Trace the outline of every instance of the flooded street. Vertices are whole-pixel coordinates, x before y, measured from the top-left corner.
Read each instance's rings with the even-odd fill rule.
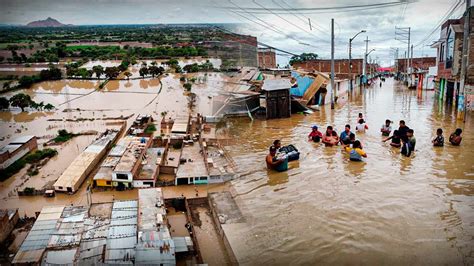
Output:
[[[314,264],[351,264],[357,261],[364,264],[376,265],[389,264],[474,264],[474,155],[473,118],[471,113],[465,124],[456,120],[456,115],[452,110],[436,100],[432,91],[425,91],[418,97],[416,91],[410,91],[389,78],[382,88],[376,87],[366,89],[361,92],[357,89],[347,105],[337,107],[332,113],[329,106],[311,115],[294,115],[288,119],[249,122],[245,119],[232,121],[231,131],[238,142],[230,152],[245,175],[233,182],[235,198],[250,227],[235,233],[246,236],[244,245],[248,247],[244,264],[291,265]],[[333,125],[339,134],[348,122],[354,130],[356,118],[359,112],[363,113],[369,127],[365,134],[356,134],[368,155],[364,162],[350,162],[348,156],[340,147],[327,147],[307,141],[307,135],[315,123],[323,133],[327,125]],[[398,121],[404,119],[409,127],[413,129],[417,142],[415,154],[408,158],[401,156],[398,149],[391,148],[388,142],[383,144],[380,129],[386,118],[394,121],[393,128],[398,128]],[[280,173],[266,170],[264,159],[268,148],[274,139],[281,139],[284,145],[293,144],[301,151],[300,162],[291,163],[288,172]],[[443,147],[434,148],[430,142],[438,127],[443,128],[446,141],[457,126],[463,128],[463,142],[458,148],[447,144]]]

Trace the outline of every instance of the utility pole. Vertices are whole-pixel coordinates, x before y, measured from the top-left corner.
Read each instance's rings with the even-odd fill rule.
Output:
[[[395,30],[395,39],[407,43],[407,52],[406,57],[405,55],[406,61],[405,68],[408,85],[409,86],[411,85],[410,80],[409,72],[410,64],[410,39],[411,29],[410,27],[406,27],[402,28],[396,27]]]
[[[333,109],[335,108],[334,104],[335,106],[335,73],[334,52],[334,19],[331,19],[331,91],[332,89],[331,98],[331,109]]]
[[[460,93],[458,96],[458,106],[457,119],[466,121],[466,101],[465,97],[466,87],[466,75],[468,64],[467,62],[470,49],[469,45],[470,45],[469,41],[470,25],[470,16],[471,18],[470,12],[471,0],[466,0],[466,10],[464,18],[463,46],[462,53],[461,77],[460,84]]]
[[[366,64],[367,66],[367,61],[368,45],[369,40],[367,35],[365,42],[366,42],[366,50],[364,54],[363,70],[364,84],[366,83],[367,77],[366,78],[367,73]]]
[[[410,32],[411,30],[409,26],[408,29],[408,50],[407,67],[407,73],[408,73],[410,66],[410,57],[413,55],[411,54],[410,56]],[[411,86],[411,75],[409,75],[408,78],[408,86]]]
[[[352,79],[352,61],[351,63],[352,57],[351,55],[352,51],[352,41],[361,33],[367,32],[365,31],[367,30],[362,30],[359,32],[353,37],[349,39],[349,76],[350,84],[349,88],[351,92],[353,88]]]

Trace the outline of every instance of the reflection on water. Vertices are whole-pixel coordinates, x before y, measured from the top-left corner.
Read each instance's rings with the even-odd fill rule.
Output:
[[[327,107],[311,115],[294,115],[289,119],[250,122],[246,119],[234,120],[232,126],[234,138],[239,140],[238,145],[232,146],[231,152],[242,171],[253,170],[233,182],[239,206],[249,222],[248,232],[236,232],[249,236],[246,241],[248,264],[350,264],[362,262],[366,264],[472,264],[474,260],[474,200],[474,159],[472,113],[465,124],[456,120],[455,111],[434,99],[434,92],[422,92],[410,91],[391,80],[387,80],[383,87],[355,90],[348,103],[333,110]],[[339,133],[347,122],[354,128],[358,112],[363,113],[370,129],[364,134],[356,134],[368,155],[364,162],[350,162],[347,153],[339,147],[326,147],[307,141],[307,135],[314,123],[323,129],[328,125],[333,125]],[[379,129],[386,118],[394,121],[393,127],[397,129],[399,120],[404,119],[409,127],[414,129],[417,142],[415,154],[409,158],[401,156],[398,150],[383,142]],[[293,143],[301,152],[299,166],[288,170],[287,175],[266,170],[264,159],[268,147],[274,139],[281,139],[283,145]],[[431,140],[439,126],[444,129],[445,139],[457,127],[464,128],[462,146],[432,147]]]

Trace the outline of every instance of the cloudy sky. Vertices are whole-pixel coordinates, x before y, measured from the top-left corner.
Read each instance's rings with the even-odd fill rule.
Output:
[[[330,58],[330,19],[335,18],[335,58],[348,58],[348,39],[364,28],[368,32],[359,35],[353,42],[353,58],[362,57],[365,50],[364,38],[369,37],[369,50],[375,48],[370,57],[384,65],[390,65],[393,55],[392,48],[400,48],[399,57],[403,56],[407,45],[395,39],[395,27],[412,27],[412,42],[416,45],[413,56],[434,55],[435,51],[427,45],[440,36],[436,27],[449,10],[459,4],[457,9],[451,14],[450,18],[459,18],[466,7],[460,0],[360,0],[189,0],[166,1],[160,0],[0,0],[1,8],[0,24],[25,24],[31,21],[53,17],[63,23],[78,25],[103,24],[147,24],[170,23],[247,23],[238,29],[238,32],[255,36],[262,42],[293,53],[314,52],[324,58]],[[380,3],[394,3],[373,9],[361,8],[349,10],[342,7],[357,5],[379,4]],[[279,55],[279,63],[286,63],[285,56]],[[307,22],[309,17],[312,22],[312,30]],[[329,7],[337,8],[320,10]]]

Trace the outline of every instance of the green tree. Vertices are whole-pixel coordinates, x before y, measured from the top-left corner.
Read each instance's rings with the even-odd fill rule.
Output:
[[[31,86],[35,81],[33,77],[29,76],[24,76],[20,78],[19,83],[20,86],[23,87],[27,88]]]
[[[21,108],[22,112],[24,112],[24,109],[29,106],[32,102],[32,101],[30,96],[22,93],[20,93],[13,96],[9,99],[10,105],[14,107],[18,107]]]
[[[117,66],[116,68],[115,66],[113,67],[106,67],[105,70],[105,74],[107,78],[112,79],[116,78],[120,73],[120,71]]]
[[[0,109],[5,110],[3,109],[8,109],[10,105],[10,103],[7,98],[4,97],[0,97]]]
[[[154,79],[155,76],[157,76],[161,75],[164,71],[165,70],[161,67],[158,67],[153,65],[148,68],[149,75],[150,73]]]
[[[98,79],[100,79],[100,77],[104,74],[104,70],[103,66],[99,65],[95,65],[97,66],[93,66],[92,70],[95,74]]]
[[[52,104],[49,103],[45,105],[44,108],[46,111],[49,111],[55,108]]]
[[[139,75],[142,77],[144,77],[149,74],[149,70],[146,66],[142,66],[139,71]]]
[[[297,56],[292,56],[289,62],[290,65],[292,65],[296,63],[300,63],[312,60],[314,60],[318,59],[318,55],[313,53],[302,53],[301,55]]]
[[[187,90],[185,91],[189,91],[187,92],[191,91],[192,87],[192,84],[190,83],[186,83],[184,85],[183,83],[183,87]]]

